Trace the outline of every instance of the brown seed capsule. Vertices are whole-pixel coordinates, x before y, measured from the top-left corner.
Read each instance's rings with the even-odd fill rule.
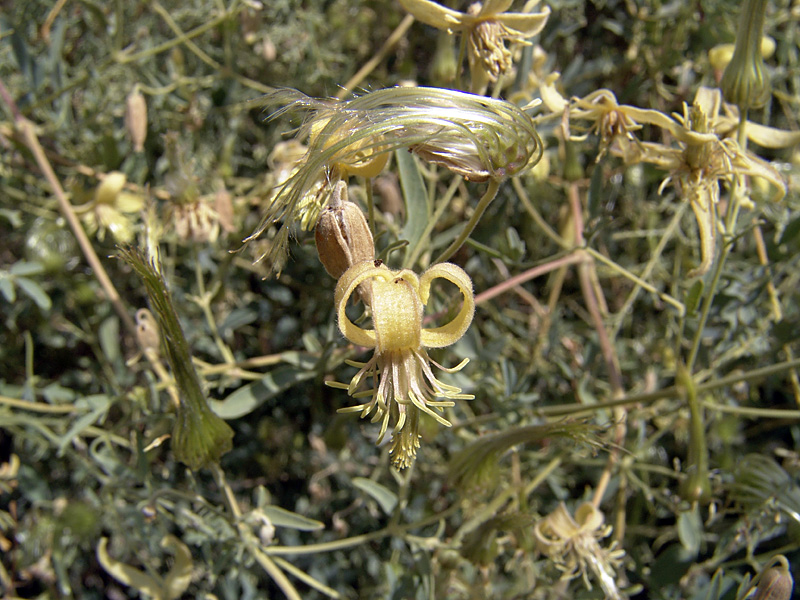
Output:
[[[788,600],[792,597],[793,587],[793,579],[789,571],[785,568],[781,566],[774,566],[763,572],[752,600]]]
[[[335,185],[331,201],[320,216],[315,229],[315,239],[319,257],[327,272],[337,280],[353,264],[374,259],[374,245],[373,238],[363,212],[356,204],[348,200],[346,182],[340,181]],[[371,294],[363,284],[360,288],[362,299],[368,304]]]
[[[145,98],[137,88],[127,96],[126,103],[125,126],[132,143],[135,152],[142,152],[147,134],[147,108]]]

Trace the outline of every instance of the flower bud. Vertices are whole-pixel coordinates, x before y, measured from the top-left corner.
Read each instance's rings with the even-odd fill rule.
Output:
[[[134,89],[127,97],[126,102],[125,126],[135,152],[142,152],[147,134],[147,108],[145,98],[138,89]]]
[[[337,280],[353,264],[374,259],[374,244],[372,235],[363,213],[356,204],[348,200],[346,182],[340,181],[335,185],[332,200],[320,216],[315,229],[315,239],[319,258],[328,273]],[[368,303],[371,295],[364,284],[359,288],[363,300]]]
[[[757,108],[765,103],[770,93],[770,86],[766,76],[761,47],[762,34],[767,0],[747,0],[742,7],[734,52],[730,62],[725,69],[720,86],[726,100],[740,107],[740,109]]]
[[[335,188],[331,202],[321,215],[315,229],[315,240],[320,259],[329,275],[337,279],[353,264],[374,259],[374,247],[373,238],[363,213],[357,205],[347,199],[347,185],[343,182],[338,182]]]
[[[793,579],[791,574],[785,566],[777,566],[777,565],[766,570],[762,574],[754,595],[752,600],[788,600],[792,597],[793,587]]]

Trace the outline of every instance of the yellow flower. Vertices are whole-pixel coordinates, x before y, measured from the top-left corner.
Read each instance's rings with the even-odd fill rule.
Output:
[[[731,181],[733,177],[760,177],[769,182],[775,189],[773,200],[779,200],[787,193],[786,183],[778,171],[767,162],[740,147],[737,141],[731,137],[721,138],[728,133],[725,120],[720,118],[721,97],[719,91],[701,87],[691,108],[685,107],[683,116],[679,118],[680,127],[670,129],[678,140],[677,147],[645,142],[639,142],[622,148],[616,145],[611,149],[613,153],[623,156],[627,162],[648,162],[670,172],[662,184],[662,188],[673,180],[677,180],[682,196],[689,201],[698,223],[701,246],[701,264],[689,274],[690,277],[703,275],[710,269],[716,248],[717,213],[716,208],[720,195],[719,180]],[[745,128],[749,135],[756,132],[766,135],[769,128],[757,128],[748,123]]]
[[[570,579],[581,576],[590,590],[589,571],[598,579],[607,599],[621,599],[615,580],[615,571],[624,555],[624,551],[616,548],[616,541],[607,548],[600,546],[599,541],[611,534],[611,526],[604,526],[604,514],[592,504],[587,502],[577,508],[574,519],[563,503],[549,515],[537,523],[533,531],[538,551],[552,560],[558,569],[564,573],[563,578]]]
[[[123,190],[127,180],[125,174],[117,171],[106,174],[95,191],[94,199],[85,205],[76,208],[76,212],[82,213],[82,217],[90,233],[97,233],[98,240],[103,241],[106,231],[110,231],[115,241],[123,244],[132,242],[136,228],[134,214],[139,212],[144,208],[145,202],[143,197]]]
[[[468,363],[467,358],[454,368],[448,369],[431,360],[425,348],[441,348],[453,344],[463,336],[471,323],[475,307],[471,279],[461,268],[449,263],[435,264],[419,277],[411,269],[393,271],[379,261],[365,261],[352,266],[341,277],[334,292],[340,332],[355,345],[375,348],[374,356],[366,363],[352,363],[361,368],[348,384],[333,382],[328,384],[346,391],[355,398],[370,397],[369,401],[357,406],[345,408],[338,412],[360,412],[363,418],[374,412],[372,422],[382,421],[377,442],[381,442],[390,425],[392,429],[392,463],[402,469],[413,463],[419,443],[419,423],[422,412],[444,425],[451,426],[437,411],[454,405],[453,399],[474,399],[457,387],[441,382],[433,373],[431,365],[447,372],[459,371]],[[432,281],[442,278],[456,285],[463,297],[462,306],[454,319],[442,326],[428,329],[422,327],[423,307],[428,303]],[[369,281],[372,286],[372,318],[374,329],[364,329],[353,323],[345,314],[348,301],[359,285]],[[360,383],[371,377],[373,388],[359,392]]]
[[[656,110],[639,108],[634,106],[619,104],[612,91],[605,89],[599,89],[583,98],[574,98],[570,106],[569,121],[591,121],[589,131],[599,136],[601,141],[602,152],[606,151],[611,144],[616,144],[615,153],[621,156],[627,163],[632,144],[639,143],[634,133],[642,128],[642,124],[652,124],[667,130],[678,138],[681,128],[680,124],[670,117]],[[575,139],[585,139],[585,136],[575,136]]]
[[[471,90],[476,91],[484,90],[488,81],[496,81],[499,76],[509,71],[512,65],[511,54],[504,44],[506,40],[519,43],[527,44],[526,39],[540,32],[544,27],[550,13],[549,6],[537,13],[505,13],[511,6],[514,0],[487,0],[482,3],[476,2],[469,7],[466,13],[455,11],[430,0],[400,0],[401,5],[418,20],[434,27],[452,32],[458,32],[468,37],[467,48],[471,79]]]

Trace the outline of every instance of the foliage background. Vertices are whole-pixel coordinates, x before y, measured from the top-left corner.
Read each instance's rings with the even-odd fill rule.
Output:
[[[453,430],[426,432],[418,464],[403,475],[389,469],[385,448],[374,448],[371,425],[335,412],[351,399],[323,385],[324,379],[344,380],[346,349],[334,323],[333,282],[320,267],[310,235],[300,235],[281,279],[265,279],[267,267],[252,264],[252,252],[231,253],[254,228],[273,184],[273,148],[297,122],[267,121],[259,97],[275,87],[295,87],[312,96],[332,96],[377,50],[405,16],[395,1],[68,1],[55,11],[53,1],[0,2],[0,78],[39,137],[74,207],[92,202],[101,174],[122,170],[130,193],[144,199],[161,224],[161,257],[176,307],[210,398],[225,399],[236,438],[220,469],[191,472],[173,459],[166,436],[174,421],[164,383],[143,359],[130,366],[136,345],[80,252],[47,183],[15,129],[7,102],[0,111],[0,268],[4,282],[0,308],[0,461],[9,465],[0,482],[1,583],[8,597],[136,598],[137,592],[102,569],[95,551],[104,536],[115,559],[162,576],[178,563],[158,544],[171,533],[191,549],[189,597],[276,598],[286,591],[251,550],[254,535],[306,598],[335,595],[371,598],[602,597],[599,587],[558,581],[560,574],[534,548],[531,527],[563,501],[572,509],[592,497],[615,441],[622,444],[602,505],[627,554],[620,576],[636,598],[733,598],[738,584],[779,552],[798,563],[798,402],[788,367],[764,374],[757,370],[785,363],[798,338],[798,160],[791,150],[766,153],[791,178],[790,193],[779,206],[758,202],[729,261],[703,337],[698,369],[706,411],[702,432],[710,454],[711,503],[692,508],[679,489],[690,470],[690,413],[675,383],[676,366],[695,333],[697,314],[681,318],[654,294],[640,294],[630,310],[619,312],[633,285],[611,268],[597,267],[624,386],[631,395],[626,439],[616,441],[608,376],[575,272],[555,272],[482,305],[470,333],[440,360],[446,365],[465,355],[473,361],[455,380],[477,398],[455,408]],[[678,113],[699,85],[716,85],[707,50],[734,39],[738,3],[722,1],[552,0],[552,17],[537,42],[570,96],[611,88],[621,103]],[[681,201],[671,189],[656,193],[664,173],[598,158],[596,137],[575,147],[590,246],[635,273],[645,265]],[[457,255],[481,293],[562,251],[542,234],[508,182],[473,236],[474,244]],[[774,97],[752,120],[796,131],[800,84],[797,3],[772,2],[766,23],[778,46],[770,65]],[[361,85],[372,90],[410,80],[426,85],[445,85],[437,66],[437,32],[417,23]],[[575,437],[539,436],[509,450],[489,466],[467,462],[468,477],[454,477],[452,457],[482,435],[579,418],[592,427]],[[552,123],[542,125],[550,165],[547,179],[521,178],[521,186],[553,229],[567,231],[565,148]],[[683,301],[693,292],[685,273],[697,260],[695,224],[686,217],[649,278],[657,289]],[[148,304],[141,282],[114,254],[117,240],[97,232],[90,239],[131,315]],[[200,201],[231,212],[216,240],[200,242],[180,236],[175,225],[178,208]],[[135,153],[124,125],[126,99],[137,84],[147,99],[147,142]],[[435,232],[445,237],[480,191],[461,184],[453,212]],[[406,207],[383,199],[388,233],[377,242],[384,248],[395,239]],[[759,263],[751,220],[761,222],[770,266]],[[237,519],[225,494],[226,481],[243,515]],[[138,237],[143,220],[135,212],[126,218]],[[443,193],[450,181],[440,173],[430,184]],[[277,528],[273,537],[260,514],[268,514]],[[783,308],[777,319],[772,298]]]

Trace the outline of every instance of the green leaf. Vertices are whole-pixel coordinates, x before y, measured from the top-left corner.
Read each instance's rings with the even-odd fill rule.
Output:
[[[220,417],[227,420],[240,418],[250,413],[269,400],[300,382],[313,378],[315,374],[306,367],[281,366],[266,374],[261,380],[251,383],[236,390],[222,401],[210,400],[210,405],[213,411]]]
[[[36,282],[25,277],[17,277],[15,281],[18,286],[37,304],[42,311],[49,311],[52,305],[51,299],[41,286]]]
[[[91,412],[83,415],[73,422],[71,426],[60,440],[59,444],[58,455],[61,456],[71,441],[87,428],[92,425],[105,415],[111,403],[110,397],[103,395],[96,395],[87,397],[83,400],[89,404],[92,408]]]
[[[395,154],[398,165],[399,177],[405,203],[406,213],[406,222],[400,235],[409,242],[409,253],[420,241],[431,215],[431,210],[428,200],[428,193],[417,162],[414,155],[405,150],[397,150]]]
[[[270,505],[263,508],[262,511],[274,526],[281,527],[303,531],[315,531],[324,528],[324,524],[316,520],[305,517],[277,506]]]
[[[704,287],[702,280],[696,280],[687,293],[685,299],[686,315],[689,316],[694,314],[699,304]]]
[[[398,503],[398,498],[396,494],[381,484],[373,480],[359,477],[357,477],[352,480],[353,485],[357,488],[366,493],[376,501],[387,515],[391,515]]]
[[[98,334],[100,345],[104,354],[111,364],[118,360],[121,355],[120,346],[119,321],[116,317],[112,316],[107,318],[101,323]]]
[[[16,291],[12,279],[8,277],[6,273],[0,272],[0,291],[9,303],[14,303],[16,299]]]
[[[22,212],[18,210],[0,209],[0,216],[7,220],[12,226],[12,227],[16,229],[22,226],[23,223],[22,218]]]
[[[27,276],[39,274],[44,272],[44,267],[40,263],[21,260],[12,265],[10,271],[11,274],[17,276]]]
[[[679,512],[677,522],[677,531],[679,539],[684,549],[693,556],[696,556],[699,551],[703,533],[701,520],[696,503],[692,510]]]

